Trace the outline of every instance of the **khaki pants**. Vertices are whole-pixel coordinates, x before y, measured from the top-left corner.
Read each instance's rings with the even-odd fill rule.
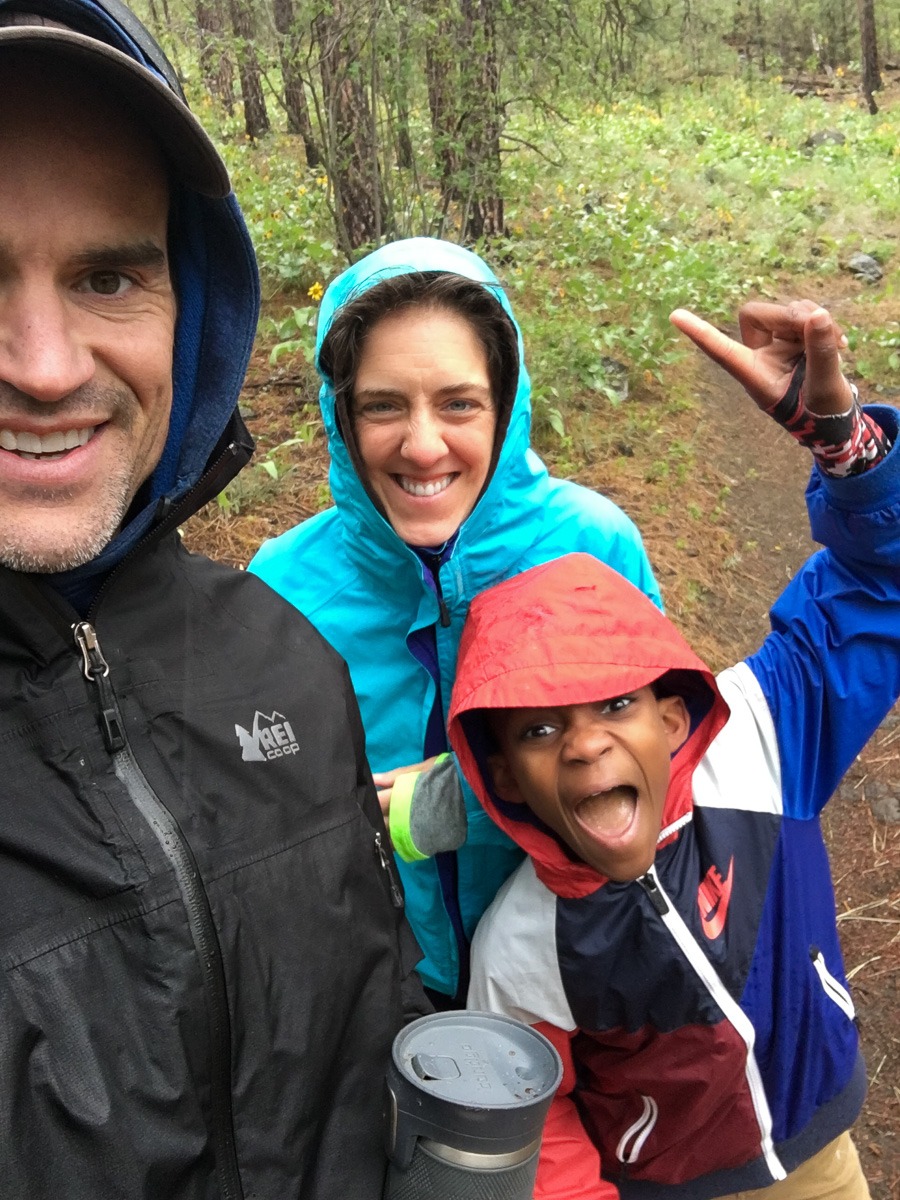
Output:
[[[870,1200],[870,1192],[862,1172],[857,1152],[849,1132],[845,1132],[784,1179],[761,1189],[738,1193],[720,1200]]]

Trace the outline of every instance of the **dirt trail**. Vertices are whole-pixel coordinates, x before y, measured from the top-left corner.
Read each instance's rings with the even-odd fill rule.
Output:
[[[741,657],[756,648],[768,630],[768,609],[778,593],[816,547],[810,536],[804,496],[809,466],[808,458],[774,422],[751,403],[741,387],[716,367],[704,360],[698,390],[705,411],[709,436],[704,438],[704,448],[712,455],[712,464],[726,477],[731,491],[727,506],[738,535],[741,585],[731,595],[715,597],[719,633],[723,646],[732,647],[732,657]]]
[[[845,960],[855,1000],[870,1080],[869,1098],[854,1131],[874,1200],[900,1200],[900,822],[900,716],[895,709],[877,733],[822,815],[830,853]],[[708,434],[701,439],[715,465],[729,480],[728,515],[740,548],[739,585],[710,598],[708,619],[728,661],[735,661],[757,646],[768,629],[767,611],[775,596],[815,546],[810,539],[803,493],[808,473],[808,459],[771,420],[752,406],[738,385],[709,365],[698,383]]]

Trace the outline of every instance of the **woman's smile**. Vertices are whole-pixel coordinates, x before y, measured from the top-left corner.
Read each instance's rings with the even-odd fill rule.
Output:
[[[394,475],[395,480],[406,493],[418,497],[431,497],[444,493],[457,476],[453,472],[436,480],[430,481],[419,480],[403,475]]]

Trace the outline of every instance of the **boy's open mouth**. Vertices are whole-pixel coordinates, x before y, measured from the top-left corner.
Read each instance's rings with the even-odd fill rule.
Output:
[[[589,835],[604,840],[615,839],[626,834],[631,826],[635,816],[638,799],[637,789],[629,785],[620,785],[588,796],[576,805],[575,814],[578,821]]]

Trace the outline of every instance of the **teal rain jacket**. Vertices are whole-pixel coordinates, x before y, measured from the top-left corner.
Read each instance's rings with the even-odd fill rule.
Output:
[[[446,628],[439,623],[438,601],[422,562],[378,512],[358,478],[336,423],[333,388],[324,378],[320,401],[331,456],[330,483],[336,505],[262,546],[249,568],[303,612],[347,661],[361,708],[370,768],[376,773],[423,760],[428,719],[438,701],[445,719],[456,668],[458,644],[470,601],[477,593],[532,566],[573,551],[586,551],[612,566],[659,604],[658,591],[639,535],[633,523],[608,499],[574,483],[553,479],[530,447],[530,384],[519,335],[520,372],[511,416],[491,482],[462,526],[449,557],[440,568],[440,585],[451,623]],[[455,857],[455,898],[440,881],[436,859],[398,864],[407,896],[408,917],[426,957],[418,969],[426,986],[448,995],[456,995],[462,969],[467,974],[468,938],[496,891],[522,858],[521,852],[489,819],[465,784],[469,836]],[[446,271],[484,282],[516,324],[502,285],[483,261],[460,246],[425,237],[392,243],[365,257],[332,282],[323,298],[318,325],[317,354],[338,309],[361,292],[389,276],[418,271]],[[440,686],[407,645],[410,636],[426,627],[434,629]],[[455,934],[450,914],[457,903],[465,939]]]

